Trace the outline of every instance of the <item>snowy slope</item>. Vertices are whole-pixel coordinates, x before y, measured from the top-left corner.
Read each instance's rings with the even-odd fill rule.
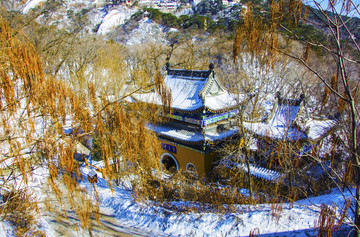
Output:
[[[254,206],[242,205],[235,206],[238,211],[224,214],[207,212],[191,213],[178,213],[174,211],[156,206],[153,202],[141,203],[136,202],[129,191],[129,185],[119,186],[114,186],[112,192],[106,180],[102,178],[101,173],[97,173],[98,181],[96,188],[99,194],[101,212],[107,215],[108,219],[102,223],[106,225],[111,221],[113,229],[118,229],[124,232],[147,236],[248,236],[251,231],[257,231],[263,236],[312,236],[314,231],[314,223],[318,220],[321,204],[334,205],[338,212],[345,204],[344,197],[338,190],[334,189],[329,194],[298,201],[294,203],[283,203],[277,212],[272,204],[263,204]],[[39,204],[48,195],[42,191],[46,182],[48,171],[44,168],[38,168],[34,172],[29,184],[31,190],[38,194]],[[43,214],[39,219],[38,228],[46,232],[46,236],[59,236],[55,219]],[[0,228],[0,236],[13,236],[11,226],[6,222],[2,222],[2,228]],[[89,236],[87,232],[78,232],[69,225],[67,229],[68,236]],[[86,189],[88,193],[94,195],[93,186],[85,179],[79,184]],[[346,223],[337,236],[346,236],[350,229]],[[81,169],[84,177],[95,171],[83,166]],[[183,202],[172,202],[172,206],[185,205],[196,205],[195,203]],[[344,191],[345,199],[353,196],[348,189]],[[351,212],[347,216],[353,220],[354,216]],[[96,232],[94,236],[105,236]],[[345,221],[349,224],[349,218]]]
[[[26,2],[25,6],[22,11],[25,14],[29,12],[31,10],[39,6],[41,6],[41,4],[42,4],[47,0],[30,0]]]
[[[83,10],[88,11],[87,16],[88,16],[89,24],[85,29],[90,33],[97,29],[96,34],[106,37],[107,34],[115,32],[117,27],[121,26],[129,20],[133,14],[140,10],[139,8],[132,8],[122,5],[106,7],[98,1],[88,0],[79,0],[73,1],[69,0],[65,0],[61,7],[57,10],[53,16],[53,23],[57,25],[60,28],[66,29],[72,26],[72,24],[68,15],[69,11],[73,11],[75,15]],[[127,33],[124,44],[133,45],[150,42],[166,42],[165,35],[168,30],[164,27],[156,23],[145,17],[139,21],[139,26]],[[25,4],[21,6],[22,13],[25,14],[29,13],[31,9],[35,9],[42,6],[45,2],[45,0],[28,0]],[[42,22],[42,16],[39,16],[38,21]],[[176,29],[170,29],[170,31],[176,31]]]
[[[130,9],[126,7],[122,6],[120,6],[115,9],[111,10],[108,14],[107,13],[100,24],[97,34],[104,35],[105,35],[110,32],[116,28],[116,26],[124,24],[126,20],[130,19],[131,15],[135,13],[137,11],[134,9]]]
[[[166,41],[166,31],[165,27],[162,26],[154,22],[150,19],[146,17],[145,17],[139,21],[139,26],[130,32],[131,33],[127,36],[126,43],[128,45],[136,45],[149,42],[154,43],[165,43]]]
[[[100,178],[97,185],[101,200],[101,207],[110,214],[114,215],[120,224],[130,227],[135,227],[148,234],[155,236],[161,235],[174,236],[248,236],[251,231],[257,228],[262,235],[269,236],[312,236],[315,222],[318,218],[321,203],[330,204],[334,204],[342,208],[345,202],[340,192],[334,189],[330,194],[298,201],[294,205],[286,203],[283,204],[282,209],[279,213],[274,213],[270,204],[265,204],[252,207],[239,205],[237,213],[218,214],[212,213],[195,213],[181,214],[151,205],[151,202],[144,204],[136,203],[127,190],[116,186],[113,194],[105,180]],[[88,182],[84,181],[83,185],[91,192],[92,188]],[[345,191],[346,197],[351,197],[350,191]],[[91,171],[85,168],[83,170],[85,174]],[[353,218],[352,213],[349,217]]]

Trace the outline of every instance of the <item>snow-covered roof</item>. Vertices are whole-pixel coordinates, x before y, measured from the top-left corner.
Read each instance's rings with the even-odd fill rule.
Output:
[[[306,138],[306,134],[299,130],[293,126],[293,122],[297,117],[298,113],[300,109],[300,105],[304,98],[303,96],[298,99],[285,99],[281,97],[279,93],[277,94],[278,102],[275,111],[268,119],[266,122],[256,122],[258,123],[246,122],[244,123],[244,127],[252,132],[257,135],[271,138],[280,140],[284,139],[289,140],[300,140]]]
[[[269,120],[268,124],[271,126],[276,127],[290,127],[296,118],[300,108],[299,106],[290,105],[282,104],[278,104],[278,106],[273,117]]]
[[[167,65],[167,71],[164,83],[171,92],[171,108],[184,111],[196,111],[204,108],[213,111],[219,111],[232,108],[238,106],[238,101],[222,87],[216,78],[212,65],[209,70],[189,70],[171,69]],[[145,102],[158,104],[161,105],[161,97],[155,92],[149,92],[151,93],[134,94],[133,97],[137,100]]]
[[[248,130],[249,130],[255,134],[262,137],[267,137],[279,140],[299,140],[306,139],[307,137],[305,133],[301,131],[299,131],[296,127],[274,126],[269,125],[271,124],[263,123],[256,123],[246,122],[242,125]]]
[[[200,94],[205,85],[207,81],[207,77],[197,77],[172,75],[168,75],[165,79],[165,83],[168,88],[170,88],[172,97],[172,102],[171,107],[182,110],[197,110],[203,107],[204,105]]]
[[[337,123],[337,121],[332,119],[318,119],[310,118],[312,119],[308,119],[305,123],[305,126],[306,132],[308,139],[313,140],[317,140],[321,138],[329,132]]]
[[[305,122],[304,126],[295,125],[294,121],[297,119],[300,109],[301,104],[304,98],[303,94],[299,99],[285,99],[280,96],[280,94],[277,94],[278,102],[275,108],[275,112],[268,118],[266,122],[245,122],[243,125],[246,129],[259,136],[272,138],[272,139],[293,141],[298,140],[317,140],[324,136],[331,128],[335,126],[337,120],[327,119],[309,119]]]
[[[201,143],[205,141],[211,143],[230,137],[238,133],[238,129],[234,127],[228,129],[223,131],[209,131],[203,134],[201,131],[193,130],[185,128],[176,128],[173,126],[162,125],[148,125],[148,127],[159,135],[162,136],[189,143]]]

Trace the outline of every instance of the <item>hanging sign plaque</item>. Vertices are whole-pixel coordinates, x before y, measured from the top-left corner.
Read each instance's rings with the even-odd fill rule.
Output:
[[[177,149],[176,146],[174,146],[164,143],[162,143],[162,148],[167,151],[171,152],[175,154],[177,153]]]

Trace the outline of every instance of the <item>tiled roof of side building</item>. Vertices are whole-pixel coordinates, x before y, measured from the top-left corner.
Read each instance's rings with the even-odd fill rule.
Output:
[[[294,121],[298,118],[301,104],[305,97],[302,94],[299,99],[286,99],[282,97],[277,92],[276,96],[278,100],[275,110],[266,122],[247,122],[243,124],[245,128],[258,136],[264,137],[268,137],[274,139],[284,139],[289,141],[300,140],[312,140],[312,141],[320,139],[323,136],[336,124],[336,120],[330,119],[325,119],[321,120],[315,119],[307,119],[305,127],[296,126]]]

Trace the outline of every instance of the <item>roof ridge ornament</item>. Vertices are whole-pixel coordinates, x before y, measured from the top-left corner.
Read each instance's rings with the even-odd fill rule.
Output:
[[[214,64],[211,62],[209,65],[209,76],[212,72],[213,77],[215,77]]]
[[[305,98],[305,94],[302,93],[300,96],[299,100],[303,101]]]
[[[279,104],[283,104],[282,103],[283,98],[281,96],[281,92],[279,91],[277,91],[275,96],[276,96],[277,99]]]
[[[214,65],[215,64],[211,63],[209,65],[209,71],[213,71],[214,69]]]

